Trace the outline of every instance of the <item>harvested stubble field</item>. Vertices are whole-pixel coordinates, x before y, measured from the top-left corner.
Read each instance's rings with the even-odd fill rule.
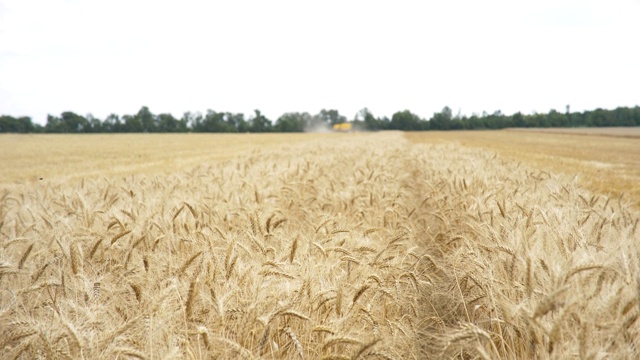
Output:
[[[562,183],[575,181],[595,193],[617,198],[623,196],[640,209],[640,137],[613,137],[606,135],[616,131],[611,128],[606,128],[601,132],[594,130],[591,135],[581,132],[573,133],[573,129],[551,129],[543,134],[535,130],[522,129],[503,131],[472,131],[407,133],[407,138],[416,143],[449,143],[496,152],[502,159],[524,164],[559,176]],[[617,131],[640,135],[634,127]]]
[[[588,128],[517,128],[509,129],[509,131],[535,132],[574,135],[587,135],[619,137],[640,138],[640,127],[592,127]]]
[[[199,163],[167,161],[163,170],[131,166],[135,174],[103,170],[79,177],[51,172],[45,180],[15,179],[0,192],[0,358],[119,358],[166,359],[243,358],[338,359],[507,358],[638,358],[640,331],[640,301],[639,216],[626,198],[610,197],[589,190],[566,174],[515,160],[495,149],[461,145],[462,139],[390,132],[370,134],[299,135],[306,139],[287,145],[275,141],[247,147],[220,161],[202,155],[203,150],[193,150]],[[63,151],[48,160],[64,164]],[[210,135],[209,142],[224,142],[218,135]],[[178,135],[173,141],[180,142],[189,135]],[[242,135],[225,139],[243,142]],[[157,152],[165,151],[160,140]],[[167,151],[163,158],[174,159]]]

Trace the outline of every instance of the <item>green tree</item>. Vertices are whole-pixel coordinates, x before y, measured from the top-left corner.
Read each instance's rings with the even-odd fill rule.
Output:
[[[144,127],[142,122],[140,118],[136,116],[128,115],[123,115],[122,119],[124,123],[122,127],[122,131],[131,133],[142,132],[144,131]]]
[[[264,116],[258,109],[254,110],[255,114],[250,120],[249,131],[254,132],[267,132],[272,131],[272,125],[271,121]]]
[[[47,116],[47,123],[45,127],[45,132],[60,133],[69,133],[84,132],[88,128],[88,124],[87,119],[70,111],[66,111],[61,114],[61,117],[57,117],[50,115]]]
[[[69,111],[66,111],[61,114],[62,121],[67,132],[84,132],[87,127],[88,127],[88,123],[87,119],[79,115]]]
[[[634,120],[635,127],[636,126],[640,126],[640,106],[636,106],[632,109],[631,114],[631,115]]]
[[[47,117],[47,121],[45,127],[45,131],[49,133],[61,133],[66,132],[66,130],[64,126],[64,124],[61,118],[48,114]]]
[[[209,132],[231,132],[228,125],[225,121],[225,113],[219,113],[215,111],[209,109],[204,117],[202,121],[202,131]]]
[[[235,113],[226,112],[225,115],[225,120],[230,131],[235,132],[245,132],[249,131],[249,125],[244,118],[244,114],[240,113]]]
[[[453,116],[452,111],[448,106],[445,106],[440,113],[435,113],[429,121],[429,128],[433,130],[451,130],[453,126],[452,121]]]
[[[567,118],[566,114],[561,113],[555,110],[556,109],[551,109],[547,115],[547,120],[548,122],[550,127],[567,127],[569,124],[568,118]]]
[[[294,112],[292,113],[286,113],[278,118],[274,127],[274,131],[283,132],[304,132],[307,127],[307,125],[311,123],[311,116],[307,113],[302,113]]]
[[[395,130],[410,131],[425,130],[426,127],[423,120],[421,120],[416,114],[411,113],[408,109],[401,112],[397,112],[393,114],[390,122],[389,129]]]
[[[321,119],[327,123],[332,126],[333,125],[346,122],[347,121],[346,117],[339,114],[338,110],[332,109],[328,110],[324,109],[323,108],[317,116]]]
[[[120,119],[120,117],[116,114],[113,113],[106,117],[102,124],[102,128],[104,132],[112,132],[116,133],[125,131],[124,130],[124,126]]]
[[[157,120],[155,115],[151,113],[151,112],[147,106],[143,106],[134,117],[136,118],[135,124],[135,128],[139,128],[141,129],[134,132],[154,132],[158,131]]]
[[[635,125],[633,117],[631,108],[623,107],[618,107],[611,112],[613,126],[631,126]]]
[[[87,125],[87,126],[84,130],[85,132],[94,133],[99,133],[104,131],[103,128],[103,124],[100,119],[96,118],[91,114],[90,113],[86,115]]]
[[[365,107],[365,108],[361,109],[358,114],[362,119],[363,120],[365,129],[370,131],[383,130],[384,126],[380,120],[375,118],[373,114],[369,111],[369,109]]]
[[[182,131],[181,126],[181,122],[172,115],[168,113],[164,113],[157,115],[157,132],[178,132]]]
[[[201,132],[203,131],[202,127],[203,117],[201,113],[199,112],[194,113],[190,112],[185,112],[181,118],[181,122],[185,123],[188,128],[195,132]]]
[[[485,115],[485,124],[486,128],[491,129],[500,129],[505,128],[510,126],[511,122],[511,118],[504,115],[500,110],[496,110],[493,114],[489,115]]]
[[[593,126],[597,127],[608,126],[607,111],[598,107],[595,111],[588,111],[585,113],[586,117],[586,122],[587,126]]]
[[[30,117],[20,117],[16,118],[11,116],[6,115],[2,115],[0,118],[0,132],[6,132],[19,133],[27,133],[34,132],[36,129]]]
[[[525,118],[521,112],[516,112],[512,117],[513,126],[516,127],[523,128],[521,127],[526,127],[527,125]]]

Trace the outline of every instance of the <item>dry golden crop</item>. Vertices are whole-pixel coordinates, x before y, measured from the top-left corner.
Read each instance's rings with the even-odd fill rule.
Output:
[[[399,132],[354,135],[336,134],[286,146],[272,146],[223,161],[206,161],[187,170],[85,177],[77,181],[49,180],[0,189],[0,358],[166,358],[411,359],[434,358],[633,358],[638,356],[640,301],[639,214],[622,199],[593,194],[563,176],[514,162],[485,150],[448,143],[412,144]]]
[[[410,141],[418,143],[454,143],[471,147],[477,147],[498,153],[503,159],[527,165],[559,175],[566,175],[562,181],[569,182],[576,180],[583,186],[595,193],[615,197],[623,196],[629,199],[636,207],[640,208],[640,128],[566,129],[513,129],[506,131],[417,132],[407,133],[407,137]]]
[[[215,134],[190,133],[186,134],[42,134],[35,135],[5,134],[0,135],[0,163],[3,167],[0,177],[0,188],[26,182],[36,182],[64,176],[70,178],[87,178],[99,176],[110,176],[146,173],[171,172],[189,169],[196,165],[230,159],[244,152],[259,148],[263,149],[307,141],[311,138],[323,138],[331,134]]]

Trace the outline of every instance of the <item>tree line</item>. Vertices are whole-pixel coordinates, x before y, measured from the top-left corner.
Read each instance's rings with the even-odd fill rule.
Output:
[[[218,132],[233,133],[256,132],[299,132],[328,129],[333,125],[349,121],[355,130],[398,130],[409,131],[498,129],[520,127],[596,127],[619,126],[640,126],[640,106],[630,107],[619,107],[613,110],[599,109],[580,112],[570,112],[568,105],[563,113],[552,109],[546,113],[523,114],[519,112],[511,115],[506,115],[499,111],[468,116],[453,113],[448,106],[428,119],[421,118],[408,110],[400,111],[393,114],[391,118],[374,116],[367,108],[360,110],[351,121],[334,109],[329,110],[323,109],[315,116],[305,112],[292,112],[283,114],[274,122],[267,118],[258,109],[246,119],[243,113],[219,112],[209,110],[204,114],[197,112],[186,112],[179,119],[168,113],[154,114],[144,105],[136,114],[120,116],[114,113],[101,120],[89,114],[84,116],[68,111],[62,113],[58,116],[48,115],[46,125],[34,124],[30,117],[14,117],[6,115],[0,116],[0,132],[25,133],[116,133],[157,132],[161,133],[178,132]]]

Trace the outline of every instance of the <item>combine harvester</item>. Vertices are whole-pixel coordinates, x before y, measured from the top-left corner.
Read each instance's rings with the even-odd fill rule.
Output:
[[[333,127],[332,126],[334,132],[348,132],[352,131],[352,124],[347,122],[343,122],[345,123],[334,124]]]

